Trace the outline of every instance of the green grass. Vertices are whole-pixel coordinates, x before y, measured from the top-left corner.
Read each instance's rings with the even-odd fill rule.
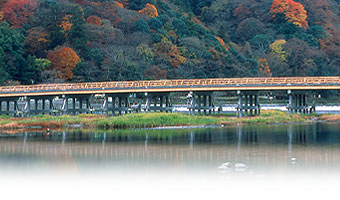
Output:
[[[266,124],[285,123],[299,123],[311,121],[312,115],[294,114],[292,114],[285,112],[277,110],[265,110],[261,111],[261,116],[238,118],[235,120],[239,123],[254,124]]]
[[[166,113],[139,113],[135,114],[131,114],[114,117],[103,118],[95,119],[94,122],[98,127],[103,128],[135,128],[156,127],[169,126],[192,125],[213,125],[221,123],[222,119],[217,118],[209,116],[191,116],[186,114],[174,113],[164,114]]]
[[[115,129],[134,128],[148,128],[153,127],[176,126],[205,125],[218,125],[225,124],[229,125],[248,124],[266,124],[289,123],[297,123],[308,122],[317,119],[328,116],[315,114],[310,115],[298,114],[291,114],[277,110],[263,110],[260,116],[239,118],[228,115],[196,116],[178,113],[140,113],[121,115],[123,116],[106,117],[98,115],[85,115],[69,116],[71,115],[58,116],[40,115],[27,118],[12,118],[4,116],[0,116],[0,128],[23,128],[33,126],[62,128],[72,124],[79,124],[89,128]],[[335,116],[333,115],[327,118],[330,119],[340,119],[339,115]]]

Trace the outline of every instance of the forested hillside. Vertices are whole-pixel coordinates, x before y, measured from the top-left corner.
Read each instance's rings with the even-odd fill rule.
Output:
[[[340,75],[340,0],[185,0],[47,0],[0,0],[0,85],[58,82],[107,81],[124,80],[139,80],[185,78],[243,77],[260,76],[297,76]]]

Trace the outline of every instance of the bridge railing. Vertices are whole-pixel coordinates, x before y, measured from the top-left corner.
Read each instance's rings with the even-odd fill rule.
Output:
[[[32,92],[39,91],[74,90],[99,89],[120,88],[139,88],[162,87],[172,87],[195,86],[213,86],[240,85],[279,85],[286,84],[284,85],[295,84],[340,84],[340,77],[258,77],[254,78],[231,78],[209,79],[191,79],[169,80],[138,81],[103,82],[81,83],[72,83],[50,84],[27,85],[11,86],[4,86],[0,87],[0,92]]]

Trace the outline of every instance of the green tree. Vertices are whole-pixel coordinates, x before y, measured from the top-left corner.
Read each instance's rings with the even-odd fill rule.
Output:
[[[135,49],[137,49],[138,55],[140,55],[147,63],[151,63],[154,59],[155,56],[154,53],[153,53],[151,48],[150,48],[145,44],[141,44]]]
[[[139,19],[141,20],[137,20],[133,25],[133,27],[134,31],[138,31],[148,33],[150,32],[149,24],[148,26],[147,22],[143,19]]]
[[[23,34],[17,30],[10,28],[8,23],[4,22],[0,24],[0,75],[2,75],[0,81],[2,82],[11,79],[16,80],[22,82],[26,82],[25,75],[27,65],[24,56],[23,44],[25,39]]]
[[[150,17],[149,24],[150,28],[157,31],[158,30],[162,28],[162,23],[159,19],[152,17],[151,19]]]
[[[30,83],[38,83],[42,81],[41,74],[43,71],[49,69],[49,68],[51,65],[51,61],[47,60],[49,59],[41,58],[37,58],[34,56],[28,56],[27,58],[28,68],[27,66],[27,71],[25,77]]]
[[[189,30],[188,27],[184,21],[178,18],[174,18],[173,22],[172,23],[175,29],[176,29],[176,34],[177,32],[179,36],[184,36],[189,34]]]

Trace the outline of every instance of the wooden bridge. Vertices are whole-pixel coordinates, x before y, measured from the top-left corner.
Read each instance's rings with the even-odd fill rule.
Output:
[[[188,96],[191,100],[188,106],[190,111],[197,112],[211,113],[213,110],[213,92],[222,91],[236,91],[239,98],[237,109],[239,116],[248,115],[255,115],[260,113],[258,94],[261,91],[286,91],[289,96],[288,110],[292,112],[301,112],[305,113],[314,111],[313,106],[307,105],[306,98],[307,96],[306,91],[320,90],[340,90],[340,77],[259,77],[255,78],[235,78],[201,79],[165,80],[143,81],[98,82],[88,83],[72,83],[5,86],[0,87],[0,114],[10,114],[53,113],[57,112],[64,113],[87,113],[93,110],[90,101],[90,97],[101,95],[103,99],[102,109],[113,114],[116,112],[123,113],[131,112],[129,98],[133,94],[145,94],[147,111],[171,111],[170,93],[177,92],[189,92]],[[64,100],[63,104],[60,109],[52,104],[55,99]],[[25,108],[19,108],[20,101],[26,102]],[[38,101],[42,102],[39,110],[38,106]],[[13,105],[11,110],[10,101]],[[71,109],[69,103],[73,104]],[[79,105],[77,109],[76,101]]]

